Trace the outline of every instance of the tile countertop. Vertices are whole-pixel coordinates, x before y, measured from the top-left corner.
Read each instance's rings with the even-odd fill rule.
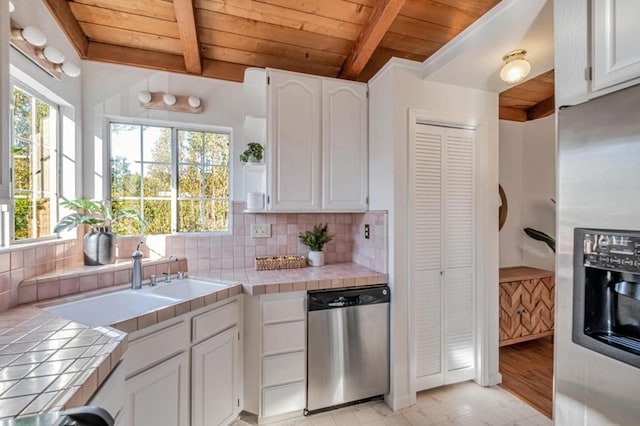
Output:
[[[229,281],[242,283],[243,293],[253,295],[286,292],[362,286],[388,283],[388,278],[387,274],[377,272],[355,263],[339,263],[318,267],[310,267],[295,269],[257,271],[253,268],[221,270],[193,271],[188,272],[190,277],[218,281]]]
[[[251,268],[244,269],[197,271],[189,272],[188,277],[225,282],[230,286],[206,295],[173,304],[114,324],[110,327],[90,327],[58,317],[33,305],[22,305],[0,314],[0,418],[59,410],[86,404],[121,359],[127,347],[127,334],[242,293],[251,295],[310,290],[361,286],[386,283],[388,276],[353,263],[342,263],[318,267],[269,271],[256,271]],[[58,299],[56,303],[79,299],[82,295]]]

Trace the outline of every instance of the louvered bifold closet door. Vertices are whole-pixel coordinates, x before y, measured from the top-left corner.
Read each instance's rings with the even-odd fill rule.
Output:
[[[410,220],[413,236],[410,252],[412,269],[411,274],[412,285],[415,290],[415,326],[416,338],[417,382],[418,389],[424,389],[436,386],[443,383],[442,308],[442,231],[442,167],[444,140],[444,128],[417,124],[410,156],[411,207]]]
[[[444,180],[444,230],[445,252],[444,272],[445,348],[446,354],[445,383],[451,383],[474,378],[474,289],[473,280],[474,258],[474,155],[474,131],[461,129],[446,128]]]
[[[420,390],[469,379],[474,376],[474,283],[473,279],[474,261],[474,131],[461,129],[420,124],[416,124],[410,143],[409,194],[410,284],[413,290],[415,311],[414,315],[416,358],[416,389]]]

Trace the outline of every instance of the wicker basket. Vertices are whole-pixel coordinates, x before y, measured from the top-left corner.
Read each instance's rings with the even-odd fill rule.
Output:
[[[307,267],[307,260],[304,256],[296,255],[287,255],[285,256],[263,257],[256,257],[255,262],[255,270],[268,270],[289,269]]]

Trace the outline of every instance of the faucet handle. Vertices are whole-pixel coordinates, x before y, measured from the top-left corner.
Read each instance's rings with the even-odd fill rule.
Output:
[[[177,274],[177,279],[180,280],[184,279],[185,277],[185,272],[181,271],[178,271]]]
[[[166,272],[163,273],[164,277],[164,282],[166,283],[170,283],[171,281],[171,274]]]
[[[150,281],[149,285],[152,286],[156,286],[157,284],[157,276],[155,274],[151,274],[153,275],[150,275]]]

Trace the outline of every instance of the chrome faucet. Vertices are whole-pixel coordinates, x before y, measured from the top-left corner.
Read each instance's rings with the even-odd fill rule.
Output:
[[[169,261],[167,265],[167,272],[162,274],[165,276],[164,281],[166,283],[170,283],[171,281],[171,262],[174,261],[178,262],[178,258],[175,256],[170,256],[169,259]]]
[[[142,285],[142,269],[141,260],[144,254],[140,250],[140,245],[143,244],[143,240],[137,244],[135,251],[132,254],[133,263],[132,268],[132,279],[131,288],[134,290],[141,289]]]

